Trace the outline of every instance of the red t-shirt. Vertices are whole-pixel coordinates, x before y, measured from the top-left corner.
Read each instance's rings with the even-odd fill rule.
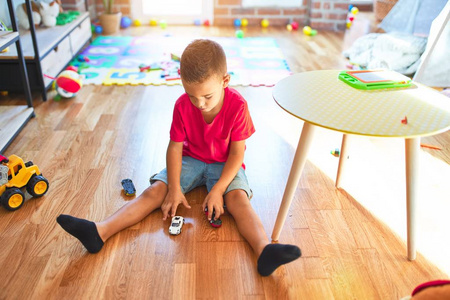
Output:
[[[175,104],[172,123],[170,131],[170,139],[175,142],[183,142],[183,156],[190,156],[206,163],[222,162],[226,162],[228,157],[231,141],[240,141],[249,138],[255,131],[246,101],[236,90],[227,87],[224,91],[224,98],[223,105],[220,111],[211,123],[207,124],[202,116],[201,111],[192,104],[187,94],[181,95]]]

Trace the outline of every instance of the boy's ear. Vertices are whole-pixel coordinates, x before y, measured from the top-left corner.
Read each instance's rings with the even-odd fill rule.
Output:
[[[231,77],[229,73],[228,72],[225,76],[224,74],[223,81],[223,88],[224,88],[228,87]]]

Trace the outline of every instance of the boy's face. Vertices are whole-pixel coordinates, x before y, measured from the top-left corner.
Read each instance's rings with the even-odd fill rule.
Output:
[[[220,110],[223,101],[224,95],[224,89],[228,86],[230,79],[230,75],[226,74],[223,78],[218,78],[218,76],[212,76],[208,78],[208,79],[201,83],[188,83],[182,81],[185,91],[189,97],[192,104],[199,109],[202,113],[206,113],[215,112],[214,108],[218,108]]]

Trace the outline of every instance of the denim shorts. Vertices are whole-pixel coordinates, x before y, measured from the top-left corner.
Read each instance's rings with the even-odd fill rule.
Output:
[[[214,163],[208,164],[194,158],[187,156],[182,156],[182,169],[180,179],[181,191],[185,194],[199,186],[206,185],[208,193],[220,178],[225,163]],[[226,189],[225,194],[233,190],[241,190],[245,191],[249,199],[252,197],[252,192],[249,186],[248,181],[243,168],[241,167],[235,177]],[[167,170],[163,169],[162,171],[154,175],[150,179],[150,184],[152,184],[156,181],[162,181],[168,185]]]

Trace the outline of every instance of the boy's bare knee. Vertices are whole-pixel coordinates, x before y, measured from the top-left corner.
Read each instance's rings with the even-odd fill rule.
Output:
[[[144,200],[152,201],[156,201],[160,202],[161,205],[167,193],[167,186],[164,182],[160,181],[157,181],[154,183],[143,192],[140,197]]]
[[[229,212],[232,214],[235,209],[242,209],[243,207],[247,207],[247,206],[251,208],[250,202],[248,198],[247,193],[243,190],[235,190],[228,192],[225,196],[225,203]]]

